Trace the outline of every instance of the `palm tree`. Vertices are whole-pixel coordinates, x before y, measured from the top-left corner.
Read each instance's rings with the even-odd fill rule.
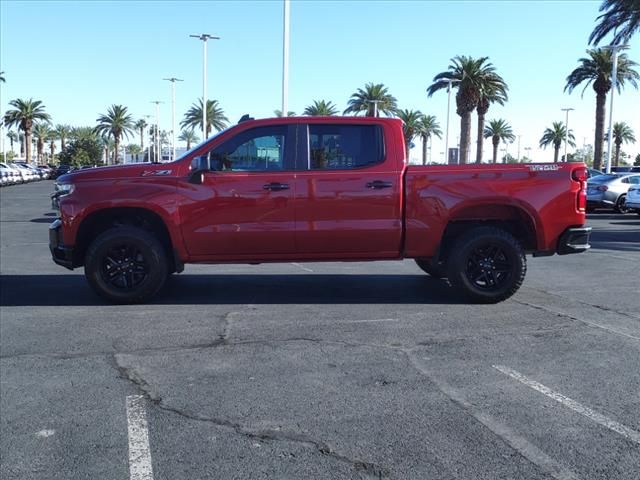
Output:
[[[623,44],[627,42],[635,32],[640,29],[640,1],[636,0],[604,0],[599,9],[600,12],[606,12],[597,17],[598,23],[589,37],[589,44],[597,45],[606,35],[613,31],[614,36],[611,44]]]
[[[344,110],[343,114],[352,113],[356,115],[365,111],[365,115],[370,117],[379,116],[381,112],[387,116],[395,115],[397,108],[397,99],[389,93],[388,88],[381,84],[375,84],[371,82],[366,84],[364,89],[359,88],[351,97],[348,102],[348,107]]]
[[[183,141],[187,143],[187,150],[191,150],[191,144],[199,142],[200,138],[196,135],[194,130],[190,129],[184,129],[186,130],[182,130],[180,135],[177,140]]]
[[[636,141],[633,130],[624,122],[616,122],[613,127],[613,137],[615,145],[615,166],[619,166],[619,160],[620,148],[623,143],[635,143]]]
[[[554,149],[554,162],[557,163],[558,161],[560,147],[567,137],[567,132],[565,126],[562,122],[553,122],[552,128],[546,128],[542,137],[539,142],[539,146],[545,148],[550,145],[553,145]],[[575,138],[571,130],[569,130],[568,139],[568,144],[573,147],[575,146]]]
[[[144,129],[148,126],[147,122],[143,119],[140,119],[135,123],[134,128],[138,130],[139,131],[140,141],[140,148],[142,152],[144,149]]]
[[[565,91],[571,92],[579,85],[586,81],[584,92],[589,85],[593,82],[593,88],[596,93],[595,137],[594,142],[594,169],[600,169],[603,155],[603,147],[606,97],[612,86],[611,72],[613,64],[613,55],[611,49],[592,49],[587,51],[589,58],[579,58],[580,66],[573,70],[566,80]],[[620,53],[618,57],[617,74],[617,85],[619,92],[627,81],[634,87],[637,88],[640,75],[634,68],[637,64],[629,59],[625,53]]]
[[[86,139],[98,139],[98,135],[93,127],[72,127],[68,138],[75,140]]]
[[[113,104],[109,109],[106,114],[99,116],[97,120],[98,124],[95,128],[96,133],[105,137],[113,136],[114,142],[114,150],[113,163],[116,164],[120,141],[123,136],[127,138],[133,133],[133,123],[132,116],[127,113],[127,107]]]
[[[10,142],[11,151],[13,151],[14,143],[18,141],[18,134],[14,131],[12,130],[7,133],[7,137],[9,138]]]
[[[49,137],[50,161],[54,161],[53,160],[55,153],[56,146],[55,142],[58,138],[57,132],[54,129],[52,132],[51,130]]]
[[[61,150],[64,150],[66,146],[66,139],[70,137],[72,129],[69,125],[58,124],[55,128],[55,132],[56,136],[60,139],[61,143]]]
[[[31,99],[28,100],[16,99],[8,103],[15,109],[7,111],[4,118],[4,122],[7,127],[16,126],[24,132],[26,148],[26,161],[30,164],[31,156],[32,130],[35,122],[50,122],[50,117],[45,111],[45,107],[39,99],[35,101]]]
[[[282,118],[283,116],[283,114],[281,110],[277,109],[273,112],[275,116],[275,117]],[[287,117],[292,117],[296,115],[297,114],[293,111],[287,111]]]
[[[413,139],[419,132],[420,124],[424,114],[417,110],[405,110],[407,109],[397,111],[397,115],[403,122],[403,128],[405,143],[406,158],[409,159],[410,146]]]
[[[422,140],[422,164],[426,166],[427,150],[427,146],[428,142],[432,135],[441,138],[442,132],[438,123],[435,116],[431,115],[424,115],[421,119],[418,125],[418,133]]]
[[[501,141],[511,141],[515,140],[515,136],[512,131],[511,127],[504,119],[500,119],[496,120],[491,120],[488,126],[486,126],[483,132],[484,138],[492,138],[493,148],[493,164],[497,163],[498,148]]]
[[[207,100],[207,120],[206,137],[208,138],[211,132],[212,128],[218,131],[226,128],[229,120],[225,115],[217,100]],[[203,104],[202,99],[198,99],[198,103],[194,103],[191,107],[185,114],[180,126],[183,128],[189,128],[193,129],[198,128],[202,131],[202,110]]]
[[[457,89],[456,98],[457,112],[461,119],[460,152],[460,161],[463,165],[468,162],[470,149],[471,121],[471,114],[478,105],[482,94],[482,86],[489,77],[496,76],[495,69],[492,64],[487,62],[488,57],[481,57],[477,59],[466,56],[457,56],[452,59],[447,71],[441,72],[434,77],[432,85],[428,87],[427,92],[430,97],[436,91],[448,88],[450,84]]]
[[[306,107],[302,115],[317,116],[332,116],[338,114],[338,109],[331,101],[327,102],[324,100],[317,101],[316,99],[313,104]]]
[[[0,71],[0,81],[1,83],[5,83],[6,81],[4,75],[5,72],[4,71]]]
[[[502,77],[496,74],[488,75],[482,80],[480,88],[480,95],[477,108],[478,120],[477,150],[476,163],[481,163],[483,154],[483,145],[485,125],[485,117],[492,103],[498,103],[503,106],[508,97],[507,92],[508,88]],[[494,155],[494,164],[497,158]]]
[[[50,139],[52,132],[48,124],[44,123],[36,123],[33,128],[33,134],[37,142],[37,162],[41,162],[44,150],[44,146]]]

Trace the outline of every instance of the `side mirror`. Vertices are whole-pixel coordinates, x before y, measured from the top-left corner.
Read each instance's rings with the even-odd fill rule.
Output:
[[[208,156],[197,156],[192,159],[191,164],[191,170],[189,178],[189,183],[198,184],[202,184],[204,176],[204,172],[208,171],[210,169]]]

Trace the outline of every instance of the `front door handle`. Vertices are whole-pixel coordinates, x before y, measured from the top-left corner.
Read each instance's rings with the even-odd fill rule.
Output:
[[[366,184],[366,188],[371,189],[377,189],[390,188],[394,185],[393,184],[392,182],[377,180],[373,181]]]
[[[264,190],[279,191],[283,190],[287,190],[289,189],[289,185],[285,183],[272,182],[268,184],[265,184],[263,187]]]

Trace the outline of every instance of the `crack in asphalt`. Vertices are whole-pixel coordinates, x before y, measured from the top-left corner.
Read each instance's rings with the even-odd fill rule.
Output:
[[[134,384],[143,395],[159,409],[193,421],[204,422],[214,425],[227,431],[254,440],[286,442],[294,443],[315,450],[322,455],[350,465],[358,472],[368,478],[381,480],[390,476],[389,470],[374,463],[352,458],[338,452],[328,443],[316,440],[305,434],[268,429],[255,430],[234,422],[220,418],[201,415],[169,405],[153,390],[151,386],[135,368],[122,365],[118,358],[123,353],[116,353],[111,356],[115,367],[119,373],[120,377]]]
[[[592,307],[606,312],[613,313],[624,316],[631,319],[636,320],[640,320],[638,316],[601,305],[589,303],[584,301],[578,300],[561,295],[555,293],[549,292],[543,289],[532,287],[526,287],[531,290],[532,290],[560,299],[567,301],[571,301],[579,304]],[[516,301],[518,303],[528,305],[527,303]],[[554,313],[551,310],[546,310]]]

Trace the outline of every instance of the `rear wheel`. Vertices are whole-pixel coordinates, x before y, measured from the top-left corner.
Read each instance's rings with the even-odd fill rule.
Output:
[[[491,227],[479,227],[471,230],[459,237],[455,243],[448,261],[448,279],[453,286],[462,290],[469,299],[480,303],[496,303],[511,297],[522,285],[526,272],[526,259],[522,246],[511,234],[499,228]]]
[[[419,268],[423,270],[426,273],[435,278],[439,279],[443,278],[447,276],[446,269],[444,265],[438,263],[431,259],[426,259],[416,258],[415,261]]]
[[[97,237],[88,248],[85,260],[85,275],[92,288],[101,296],[115,303],[141,303],[147,300],[157,293],[163,285],[168,275],[168,264],[166,254],[163,247],[157,238],[150,233],[137,227],[123,226],[108,230]]]
[[[624,214],[629,213],[630,209],[625,205],[626,199],[626,195],[621,195],[618,199],[614,208],[614,210],[618,213]]]

